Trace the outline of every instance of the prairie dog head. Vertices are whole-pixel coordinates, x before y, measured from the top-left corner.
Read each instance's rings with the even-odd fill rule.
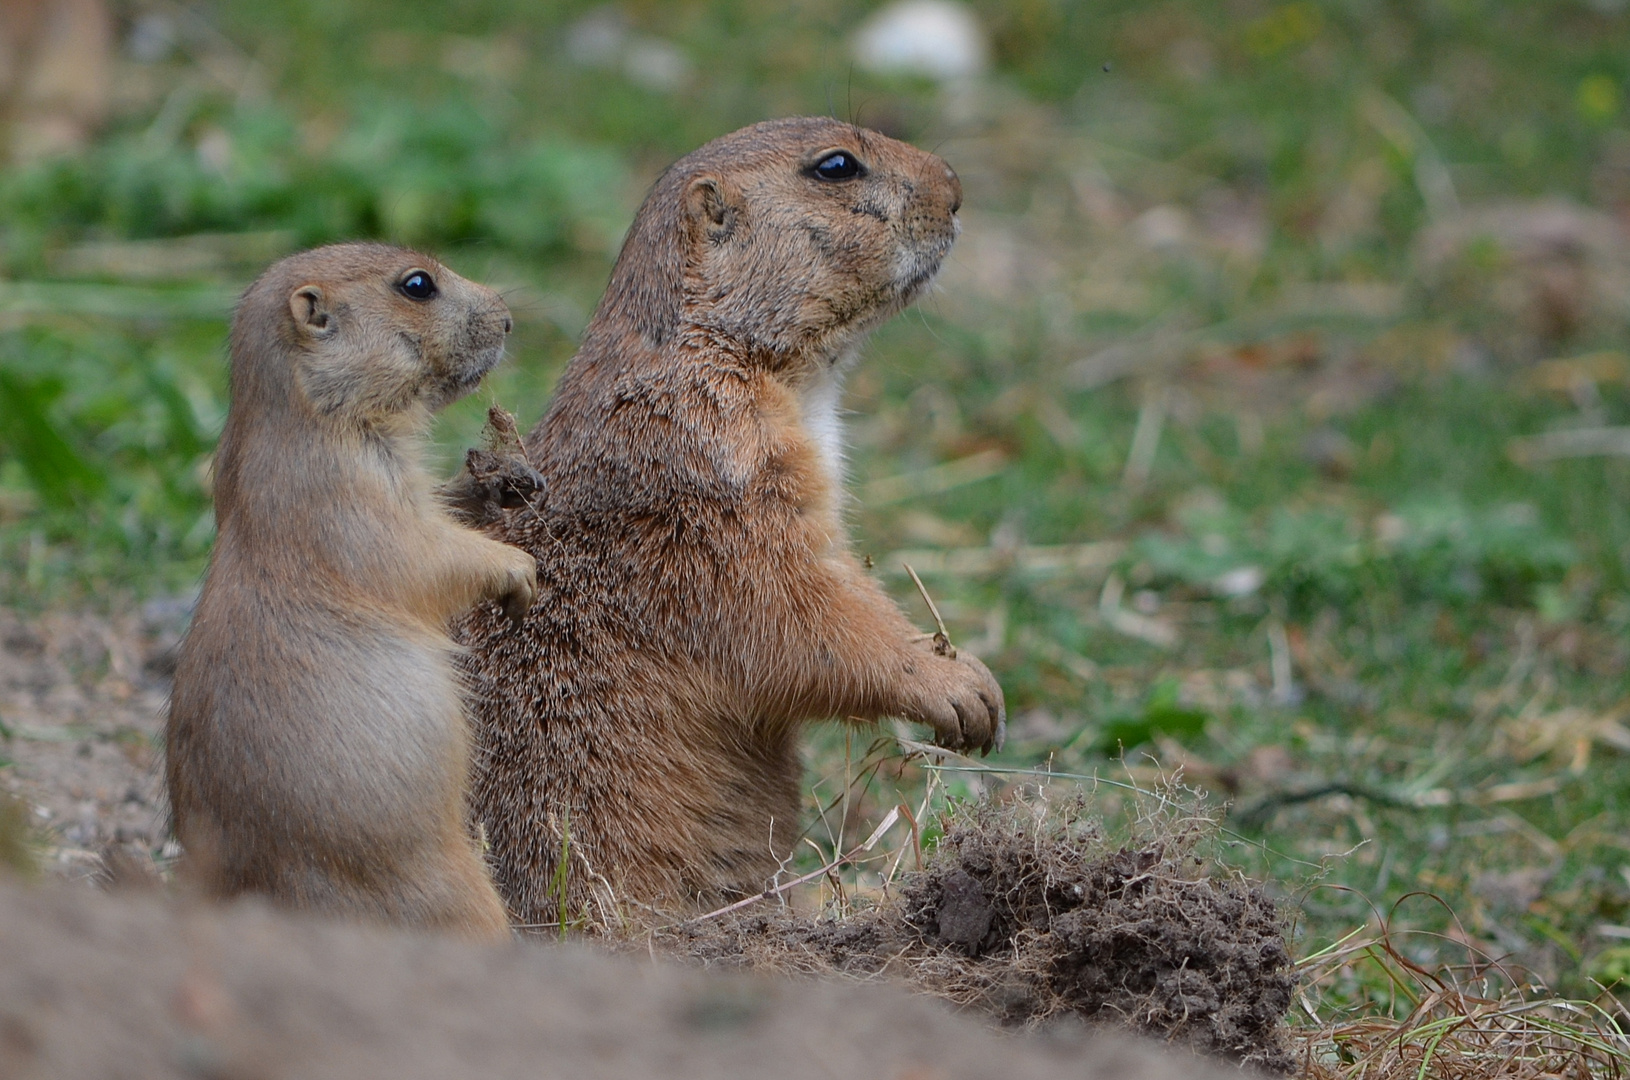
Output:
[[[403,414],[427,415],[471,391],[502,357],[512,318],[503,300],[493,290],[466,280],[422,253],[376,244],[340,244],[301,253],[273,265],[243,296],[233,328],[233,408],[275,407],[270,397],[287,394],[308,416],[342,423],[375,424]]]
[[[631,230],[601,313],[621,311],[655,345],[680,321],[716,330],[746,345],[781,355],[835,358],[862,333],[909,304],[933,278],[959,230],[960,182],[943,159],[872,131],[826,118],[794,118],[757,124],[713,141],[674,164],[657,182]]]

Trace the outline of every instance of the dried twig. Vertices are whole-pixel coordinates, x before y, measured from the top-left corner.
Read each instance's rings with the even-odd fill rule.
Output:
[[[840,857],[815,870],[746,898],[686,921],[701,922],[718,918],[742,909],[764,900],[772,899],[798,886],[814,880],[857,860],[859,856],[871,850],[882,837],[900,818],[900,808],[895,806],[866,840]]]
[[[965,457],[914,472],[872,480],[862,488],[861,501],[864,505],[874,507],[902,501],[916,497],[935,494],[992,478],[1004,472],[1008,465],[1007,455],[999,450],[985,450]]]
[[[957,653],[950,640],[944,622],[936,605],[913,568],[908,563],[905,568],[928,607],[936,625],[936,632],[933,637],[935,654],[955,660]]]
[[[1165,386],[1157,385],[1147,391],[1137,419],[1132,442],[1122,476],[1122,488],[1134,492],[1140,490],[1148,480],[1157,454],[1169,404],[1169,391]]]
[[[889,573],[895,565],[910,563],[925,574],[946,574],[958,576],[985,576],[1012,571],[1041,575],[1076,575],[1087,578],[1105,572],[1125,554],[1128,545],[1119,541],[1101,541],[1081,544],[1000,546],[908,549],[894,552],[879,563]]]
[[[1559,459],[1600,456],[1630,456],[1630,426],[1607,426],[1559,430],[1513,441],[1508,448],[1508,454],[1518,465],[1529,466]]]

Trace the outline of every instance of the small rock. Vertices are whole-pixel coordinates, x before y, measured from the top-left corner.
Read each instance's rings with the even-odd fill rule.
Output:
[[[1229,598],[1238,598],[1252,595],[1258,591],[1265,582],[1265,573],[1260,567],[1253,565],[1246,565],[1228,571],[1218,576],[1212,583],[1213,589],[1218,595]]]
[[[692,65],[685,53],[676,45],[660,38],[640,37],[631,42],[624,58],[623,71],[630,81],[647,89],[662,92],[672,92],[683,88],[690,80]]]
[[[1320,427],[1311,432],[1304,440],[1302,446],[1303,457],[1323,474],[1332,479],[1344,479],[1350,474],[1356,460],[1356,450],[1350,438],[1334,428]]]
[[[567,56],[574,62],[583,66],[603,68],[615,66],[623,53],[629,34],[626,16],[614,6],[603,6],[591,10],[571,25],[566,34],[564,43]]]

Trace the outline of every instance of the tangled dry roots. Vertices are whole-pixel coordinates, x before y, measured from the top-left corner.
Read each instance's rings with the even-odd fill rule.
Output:
[[[783,911],[745,912],[733,918],[683,924],[662,935],[669,947],[704,963],[868,977],[893,977],[965,1007],[988,1012],[1007,1024],[1031,1026],[1070,1014],[1093,1023],[1116,1022],[1269,1072],[1295,1071],[1283,1026],[1296,980],[1274,901],[1259,886],[1229,878],[1207,877],[1194,848],[1212,829],[1207,819],[1161,817],[1153,834],[1126,846],[1110,845],[1078,800],[1061,808],[1020,801],[1001,807],[982,805],[956,813],[923,870],[907,877],[892,901],[839,918],[806,918]]]

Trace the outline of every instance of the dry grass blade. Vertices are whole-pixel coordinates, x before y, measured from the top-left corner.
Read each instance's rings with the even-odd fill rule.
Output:
[[[719,918],[734,913],[764,900],[771,899],[799,886],[828,875],[836,870],[853,862],[861,855],[870,851],[898,820],[902,808],[897,806],[888,813],[866,841],[819,868],[754,895],[696,917],[692,922],[702,922]]]
[[[86,241],[48,253],[46,262],[54,274],[64,276],[108,277],[125,281],[173,281],[209,277],[242,270],[254,270],[296,249],[300,238],[291,230],[233,233],[203,233],[159,239]]]
[[[1169,392],[1164,386],[1157,386],[1150,388],[1140,409],[1122,478],[1122,487],[1130,491],[1140,490],[1149,478],[1158,450],[1169,404]]]
[[[84,316],[117,319],[153,320],[157,319],[222,320],[230,313],[237,298],[236,289],[214,285],[192,285],[169,288],[141,286],[30,281],[13,281],[0,286],[0,314],[10,326],[64,316]]]
[[[1478,956],[1464,969],[1427,969],[1407,958],[1384,927],[1379,933],[1356,933],[1298,965],[1305,985],[1300,997],[1305,1012],[1317,1022],[1318,1012],[1310,996],[1339,976],[1359,974],[1386,980],[1409,1007],[1400,1018],[1374,1014],[1296,1030],[1306,1075],[1319,1080],[1420,1080],[1431,1076],[1462,1080],[1534,1080],[1551,1077],[1621,1077],[1630,1071],[1630,1040],[1613,1013],[1599,1004],[1549,996],[1497,963]]]
[[[936,626],[936,630],[933,639],[936,654],[954,659],[957,654],[955,648],[951,643],[943,620],[937,606],[913,568],[908,563],[905,568],[929,609]]]
[[[879,563],[884,572],[893,572],[893,566],[909,564],[926,574],[978,577],[1013,571],[1038,575],[1070,575],[1088,578],[1104,573],[1126,553],[1127,544],[1115,541],[1102,541],[1093,543],[1060,545],[1021,545],[1015,548],[991,547],[974,547],[939,549],[911,549],[894,552]]]
[[[1630,456],[1630,427],[1594,427],[1561,430],[1514,441],[1509,448],[1509,454],[1516,463],[1527,466],[1565,458],[1601,456]]]
[[[871,508],[919,497],[941,493],[998,476],[1008,468],[1008,456],[1000,450],[985,450],[965,457],[914,472],[880,478],[867,483],[862,490],[861,502]]]
[[[1417,1080],[1429,1076],[1523,1080],[1557,1076],[1622,1076],[1630,1065],[1630,1046],[1603,1013],[1592,1023],[1582,1004],[1559,999],[1523,1000],[1516,996],[1488,1002],[1456,991],[1433,995],[1403,1021],[1374,1017],[1329,1027],[1308,1038],[1308,1076]],[[1319,1048],[1328,1051],[1320,1061]]]

